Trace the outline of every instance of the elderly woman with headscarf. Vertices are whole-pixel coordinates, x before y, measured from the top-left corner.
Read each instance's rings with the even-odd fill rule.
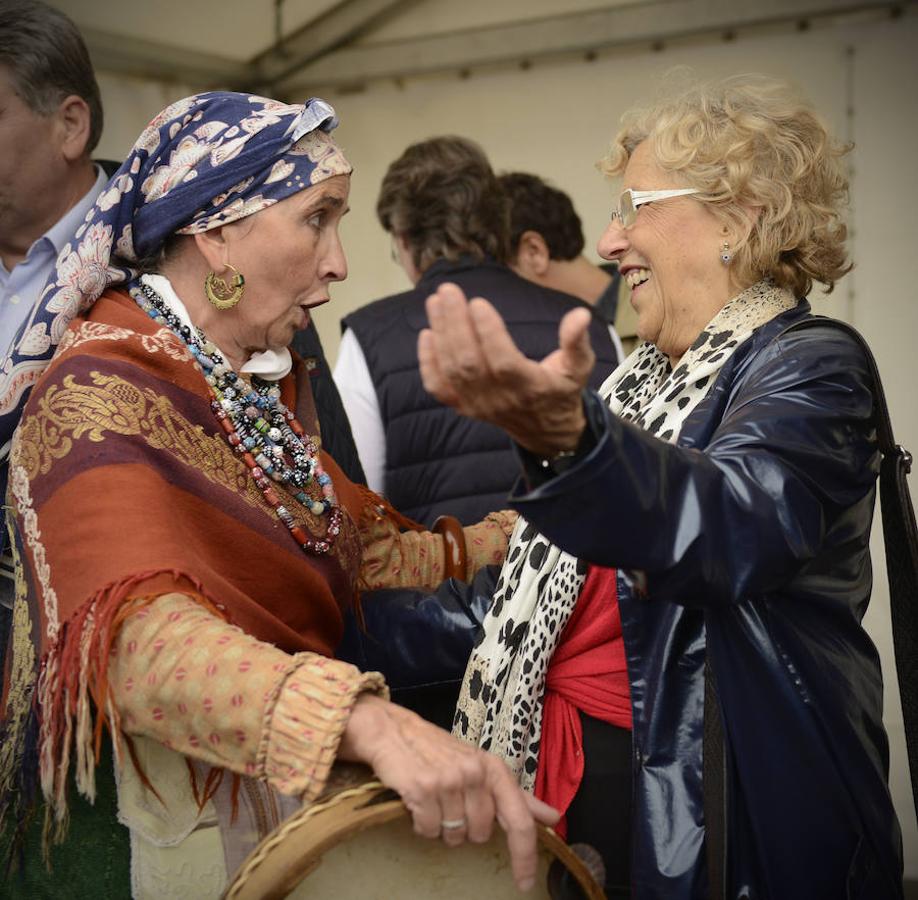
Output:
[[[117,818],[130,829],[131,889],[135,896],[215,896],[259,836],[323,788],[335,757],[366,763],[407,802],[417,832],[452,843],[485,839],[498,815],[508,834],[516,878],[525,886],[535,874],[535,818],[554,821],[553,811],[523,794],[503,764],[388,702],[381,678],[332,659],[345,611],[361,587],[438,584],[449,571],[443,538],[435,533],[399,530],[400,518],[377,497],[349,482],[321,449],[305,367],[291,357],[286,345],[347,271],[337,226],[347,210],[350,166],[330,136],[335,112],[321,100],[295,106],[241,94],[208,93],[174,103],[151,122],[59,260],[57,270],[2,371],[2,427],[22,419],[13,441],[8,478],[18,576],[0,768],[6,813],[25,827],[37,779],[47,804],[46,837],[61,840],[67,831],[71,769],[78,792],[93,800],[104,727],[111,731],[117,774]],[[122,896],[118,852],[127,846],[112,820],[101,838],[77,799],[80,844],[55,870],[72,890]],[[465,575],[503,555],[511,517],[499,514],[470,530]],[[106,849],[104,867],[87,847]]]
[[[745,76],[688,91],[627,116],[604,167],[624,188],[598,251],[620,265],[644,341],[595,394],[582,391],[592,363],[584,315],[574,312],[561,325],[559,350],[538,365],[518,354],[491,305],[446,286],[428,300],[430,328],[419,340],[425,383],[435,396],[466,413],[503,425],[520,445],[527,471],[510,504],[521,513],[482,639],[470,662],[454,730],[507,759],[524,784],[581,818],[578,838],[603,847],[629,797],[603,789],[612,708],[631,691],[633,804],[630,891],[635,898],[901,898],[902,842],[887,783],[888,749],[882,722],[882,683],[878,655],[861,623],[871,592],[869,541],[879,460],[870,369],[858,341],[829,320],[813,319],[806,298],[816,280],[830,288],[848,269],[840,211],[848,190],[839,148],[815,113],[781,84]],[[629,889],[627,866],[609,879],[626,896]]]

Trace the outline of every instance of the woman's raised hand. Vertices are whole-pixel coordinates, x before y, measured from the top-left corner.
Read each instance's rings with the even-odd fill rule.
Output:
[[[368,693],[357,698],[339,749],[339,758],[369,764],[381,782],[398,793],[411,813],[416,833],[429,838],[441,837],[448,845],[459,845],[466,840],[483,843],[490,839],[495,819],[505,831],[515,880],[520,890],[528,890],[533,886],[538,864],[536,823],[555,824],[559,814],[551,807],[521,789],[502,760],[462,742],[408,710]]]
[[[559,330],[559,348],[540,362],[531,361],[517,349],[499,314],[488,301],[478,297],[468,302],[460,287],[446,282],[427,299],[426,308],[430,327],[420,332],[418,350],[421,375],[425,388],[439,400],[462,414],[496,424],[506,430],[515,441],[537,455],[548,456],[575,448],[586,423],[580,398],[596,360],[587,333],[591,318],[588,309],[574,309],[563,318]]]

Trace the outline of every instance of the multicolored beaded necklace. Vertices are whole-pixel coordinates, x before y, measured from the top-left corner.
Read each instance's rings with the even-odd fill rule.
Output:
[[[203,371],[214,398],[211,408],[235,452],[241,455],[263,495],[304,551],[319,555],[329,553],[340,531],[341,515],[330,476],[322,468],[317,447],[307,436],[291,410],[281,403],[279,385],[253,376],[250,385],[227,364],[217,348],[199,329],[186,326],[169,308],[161,296],[145,282],[139,281],[131,285],[130,292],[135,301],[156,323],[167,327],[181,339]],[[327,515],[328,521],[325,538],[313,539],[298,525],[272,485],[272,481],[286,485],[297,501],[317,517]],[[314,480],[322,492],[322,500],[312,500],[304,490]]]

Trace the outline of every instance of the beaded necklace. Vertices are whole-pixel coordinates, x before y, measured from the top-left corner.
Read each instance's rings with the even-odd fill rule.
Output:
[[[140,280],[130,288],[130,294],[142,309],[157,323],[168,328],[180,338],[202,370],[213,395],[211,408],[234,451],[242,457],[264,497],[304,551],[320,555],[329,553],[340,531],[341,513],[330,477],[321,465],[317,446],[307,436],[294,414],[280,399],[281,391],[277,384],[252,376],[250,384],[232,370],[213,343],[197,328],[193,329],[183,323],[167,305],[161,296],[146,283]],[[328,515],[325,538],[313,539],[298,525],[271,482],[286,485],[297,501],[317,517]],[[320,487],[322,500],[312,500],[304,490],[313,481]]]

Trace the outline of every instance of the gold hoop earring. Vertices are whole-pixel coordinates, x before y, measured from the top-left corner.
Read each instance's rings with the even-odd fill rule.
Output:
[[[232,308],[240,302],[243,296],[245,288],[245,280],[241,273],[234,267],[228,263],[224,266],[234,273],[231,283],[228,285],[225,279],[212,271],[205,277],[205,292],[210,303],[219,310],[226,310]]]

